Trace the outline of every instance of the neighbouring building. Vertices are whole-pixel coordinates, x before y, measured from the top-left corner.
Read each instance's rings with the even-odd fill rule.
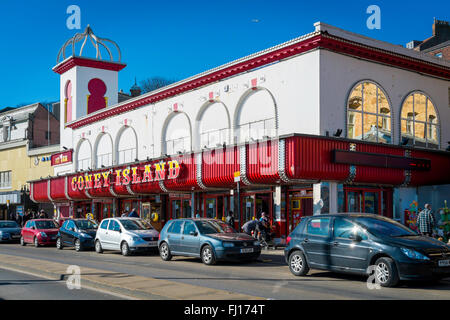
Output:
[[[54,175],[50,160],[52,153],[59,151],[59,120],[39,102],[31,105],[15,108],[3,108],[0,112],[0,220],[9,219],[17,214],[22,214],[28,209],[36,210],[45,209],[49,214],[53,214],[54,205],[43,203],[38,205],[30,200],[29,195],[30,190],[27,181],[31,179],[37,179]]]
[[[82,48],[71,48],[72,41],[67,41],[60,51],[53,71],[60,75],[61,129],[61,158],[71,159],[55,166],[55,177],[30,181],[32,199],[39,203],[52,203],[60,216],[78,216],[92,213],[99,221],[135,207],[143,218],[153,217],[161,225],[170,219],[199,215],[221,219],[230,211],[234,212],[237,229],[250,219],[259,218],[263,211],[268,213],[281,243],[303,216],[332,212],[362,212],[379,214],[409,224],[417,210],[426,200],[439,209],[450,196],[450,153],[446,147],[450,137],[450,109],[449,98],[450,62],[439,58],[366,37],[319,22],[311,33],[220,66],[154,91],[133,97],[125,101],[117,101],[118,73],[127,66],[122,62],[120,49],[114,42],[102,43],[110,46],[105,59],[84,57]],[[77,34],[76,39],[89,43],[97,40],[89,26],[83,34]],[[65,56],[66,48],[77,55]]]
[[[433,24],[432,31],[432,36],[424,41],[419,41],[415,40],[408,43],[407,48],[411,49],[438,57],[443,59],[450,60],[450,26],[448,21],[444,21],[435,19]]]

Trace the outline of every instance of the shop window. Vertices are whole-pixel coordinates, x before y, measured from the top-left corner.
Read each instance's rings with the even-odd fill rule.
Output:
[[[431,100],[423,93],[416,92],[409,95],[405,100],[402,106],[401,117],[401,136],[403,145],[410,144],[423,147],[434,148],[439,148],[439,135],[440,125],[438,121],[436,110]]]
[[[347,138],[354,139],[363,140],[381,143],[391,143],[392,139],[391,128],[391,109],[384,91],[378,86],[371,82],[363,82],[354,87],[349,97],[347,107]]]

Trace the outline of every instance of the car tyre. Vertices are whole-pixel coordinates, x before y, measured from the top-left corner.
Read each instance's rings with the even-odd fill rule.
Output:
[[[296,276],[306,276],[310,269],[305,256],[303,252],[299,250],[297,250],[293,252],[289,255],[288,263],[289,261],[289,268],[292,274]]]
[[[64,249],[63,248],[62,242],[60,237],[58,237],[56,243],[56,248],[60,250]]]
[[[103,253],[103,250],[101,244],[99,240],[96,240],[95,243],[95,251],[98,253]]]
[[[22,246],[26,246],[26,242],[24,240],[23,236],[21,236],[20,241],[20,245]]]
[[[212,248],[210,245],[207,245],[203,247],[201,251],[201,258],[203,263],[207,265],[212,265],[216,263],[216,260],[213,249]]]
[[[130,254],[130,250],[128,245],[126,241],[123,241],[121,245],[121,252],[123,256],[129,256]]]
[[[380,284],[383,287],[394,287],[398,284],[399,280],[398,272],[394,262],[391,258],[387,257],[380,257],[375,263],[375,273],[376,283]]]
[[[169,245],[165,242],[164,242],[160,245],[159,249],[159,253],[161,258],[165,261],[169,261],[172,259],[172,255],[170,251]]]
[[[36,248],[39,247],[39,242],[37,237],[34,237],[34,241],[33,239],[34,245]]]
[[[74,245],[76,251],[78,252],[83,251],[84,247],[83,249],[80,239],[76,239]]]

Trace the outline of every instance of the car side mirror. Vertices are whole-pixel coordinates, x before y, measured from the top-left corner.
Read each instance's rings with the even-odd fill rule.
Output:
[[[33,230],[37,229],[33,226],[30,228]]]
[[[357,234],[351,234],[349,237],[349,239],[354,240],[356,242],[361,242],[362,240],[362,239],[361,235]]]
[[[198,233],[194,231],[190,231],[189,235],[190,234],[192,236],[197,236],[198,234]]]

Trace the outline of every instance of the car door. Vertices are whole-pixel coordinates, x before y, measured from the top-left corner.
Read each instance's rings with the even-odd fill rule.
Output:
[[[197,229],[193,221],[186,220],[184,224],[180,242],[180,250],[184,253],[191,255],[200,255],[200,237]]]
[[[62,244],[67,243],[67,233],[68,225],[70,221],[65,221],[59,230],[60,237]]]
[[[305,236],[302,241],[302,245],[305,250],[306,255],[309,263],[315,267],[321,268],[330,269],[331,265],[330,256],[330,233],[331,217],[313,217],[308,220],[305,227]]]
[[[168,231],[167,239],[169,244],[170,251],[174,253],[180,253],[182,252],[182,248],[180,247],[182,226],[183,226],[184,220],[175,220],[169,228]]]
[[[348,219],[338,217],[334,219],[333,226],[333,237],[332,244],[330,248],[331,252],[331,261],[334,268],[345,271],[364,273],[368,265],[368,261],[370,249],[370,243],[367,234],[359,227]]]
[[[71,220],[67,223],[63,238],[64,243],[69,245],[73,245],[74,241],[74,235],[76,227],[74,222],[75,221]]]
[[[114,250],[118,250],[120,249],[121,231],[121,227],[118,221],[114,219],[112,219],[108,227],[107,236],[107,237],[110,248]]]
[[[108,225],[110,221],[110,219],[106,219],[101,222],[100,226],[97,230],[96,238],[100,241],[101,245],[104,249],[107,249],[108,243],[107,244],[107,239]]]
[[[30,230],[32,223],[32,221],[27,221],[27,222],[23,229],[22,230],[22,235],[25,242],[29,242],[30,232],[31,232]]]

